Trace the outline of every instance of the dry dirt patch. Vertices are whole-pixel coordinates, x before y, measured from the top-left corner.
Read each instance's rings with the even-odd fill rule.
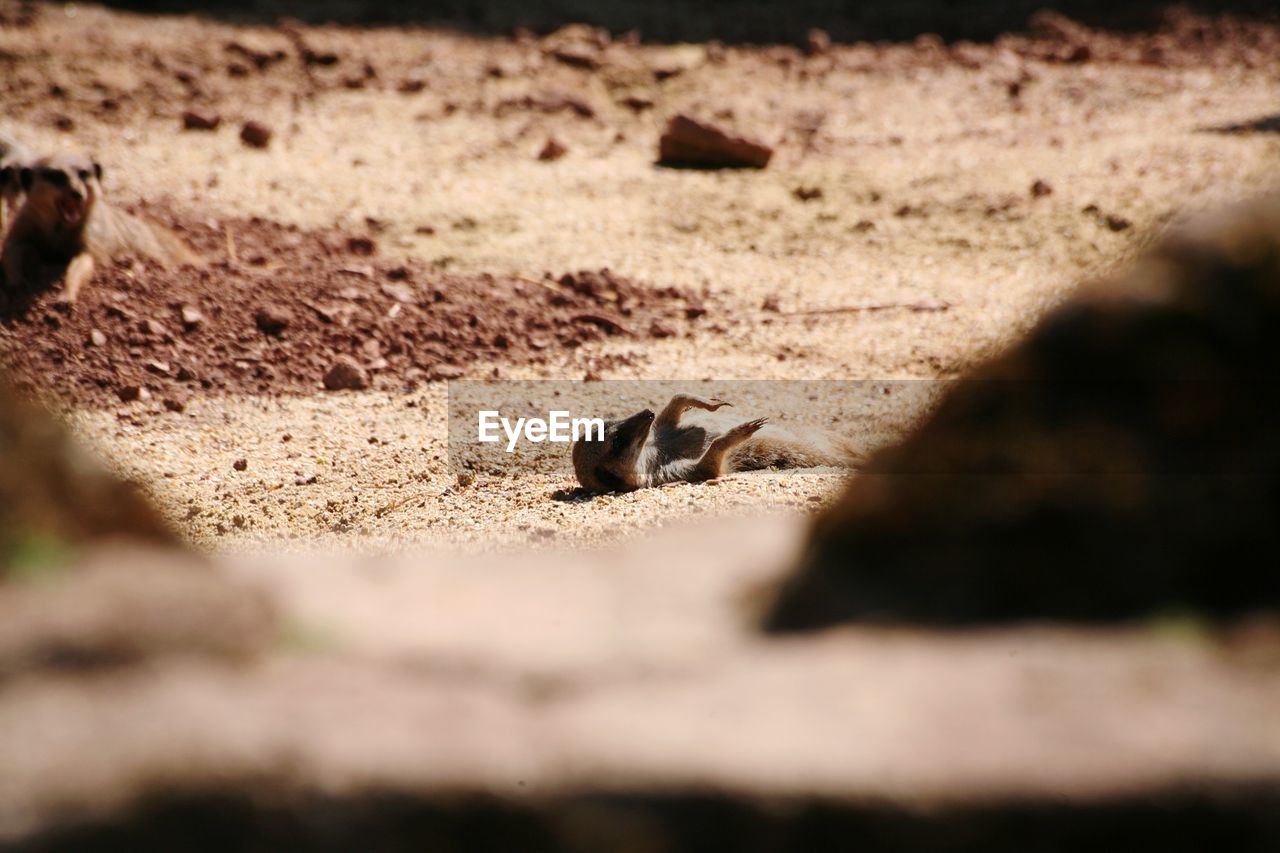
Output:
[[[376,257],[376,240],[335,230],[307,231],[258,219],[198,222],[153,210],[214,263],[207,269],[168,270],[127,258],[102,271],[75,306],[66,310],[49,292],[9,307],[6,326],[0,331],[0,353],[20,385],[51,392],[78,407],[97,408],[154,396],[180,411],[191,395],[315,393],[323,389],[411,389],[425,380],[460,377],[477,362],[512,365],[581,365],[574,352],[585,344],[611,338],[639,340],[670,338],[707,325],[705,296],[676,286],[653,287],[601,269],[538,278],[440,273],[419,260],[389,261]],[[345,377],[330,374],[339,361],[350,366]]]

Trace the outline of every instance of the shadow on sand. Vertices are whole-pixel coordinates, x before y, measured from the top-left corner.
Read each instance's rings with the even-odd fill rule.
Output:
[[[922,33],[936,33],[949,40],[989,41],[1001,33],[1024,31],[1034,13],[1048,7],[1090,26],[1118,30],[1148,30],[1158,26],[1173,4],[1154,0],[1120,3],[1105,0],[994,0],[889,2],[885,0],[706,0],[697,4],[686,0],[411,0],[395,4],[366,0],[106,0],[106,5],[145,13],[193,13],[241,23],[272,23],[284,17],[311,23],[336,23],[371,26],[392,24],[441,26],[494,35],[509,35],[519,26],[546,33],[568,23],[589,23],[620,33],[635,30],[647,41],[661,42],[721,40],[727,43],[796,43],[812,28],[825,28],[836,41],[910,40]],[[1199,13],[1275,17],[1274,0],[1194,0],[1181,6]]]

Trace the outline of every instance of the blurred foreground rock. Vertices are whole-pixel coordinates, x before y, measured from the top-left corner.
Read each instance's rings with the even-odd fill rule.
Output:
[[[59,569],[59,575],[30,582],[0,585],[0,686],[15,676],[47,670],[64,670],[79,673],[145,663],[170,655],[247,660],[273,643],[277,637],[267,598],[244,583],[231,582],[193,559],[171,551],[112,547],[97,549]]]
[[[250,585],[214,572],[207,561],[178,547],[178,540],[137,490],[117,478],[81,448],[49,413],[0,387],[0,694],[16,680],[53,674],[94,675],[155,663],[171,656],[192,659],[244,662],[276,641],[277,629],[267,597]]]
[[[775,631],[810,629],[841,622],[884,621],[951,625],[1044,619],[1118,620],[1177,610],[1227,617],[1280,606],[1280,391],[1280,197],[1201,222],[1164,241],[1125,272],[1092,286],[1041,321],[1025,339],[951,388],[935,412],[902,442],[877,454],[839,502],[819,517],[801,565],[786,583],[766,622]]]
[[[0,843],[19,850],[254,850],[708,851],[1125,849],[1136,838],[1161,850],[1269,850],[1280,842],[1280,746],[1273,710],[1280,705],[1280,630],[1264,624],[1213,635],[1190,626],[1099,632],[1047,628],[953,635],[863,629],[777,642],[757,635],[742,605],[787,569],[805,528],[800,518],[775,518],[696,526],[609,552],[456,558],[420,554],[374,560],[305,557],[260,562],[226,559],[218,573],[266,587],[280,610],[285,642],[250,666],[233,666],[218,658],[170,655],[150,664],[91,675],[55,668],[27,672],[0,689]]]
[[[0,379],[0,577],[15,566],[39,560],[44,552],[56,552],[95,540],[121,538],[160,544],[173,544],[177,541],[172,532],[134,487],[122,482],[72,440],[63,426],[37,406],[19,398]]]

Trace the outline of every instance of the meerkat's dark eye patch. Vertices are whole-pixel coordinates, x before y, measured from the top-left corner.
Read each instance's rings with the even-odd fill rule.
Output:
[[[77,173],[79,178],[82,182],[86,182],[90,179],[91,173],[89,170],[81,170]]]
[[[93,168],[94,176],[99,180],[101,180],[103,175],[103,168],[100,164],[95,161],[93,164]]]
[[[69,186],[69,179],[66,173],[58,169],[40,169],[40,175],[41,179],[54,186],[61,188],[65,188]]]
[[[612,491],[620,491],[626,488],[625,482],[619,477],[610,471],[602,467],[598,467],[595,472],[596,479],[604,486]]]

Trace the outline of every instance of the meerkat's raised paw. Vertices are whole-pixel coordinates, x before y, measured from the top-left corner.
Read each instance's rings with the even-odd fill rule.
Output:
[[[743,440],[753,435],[763,427],[768,424],[769,420],[766,416],[739,424],[731,429],[726,433],[726,437],[731,437]]]

